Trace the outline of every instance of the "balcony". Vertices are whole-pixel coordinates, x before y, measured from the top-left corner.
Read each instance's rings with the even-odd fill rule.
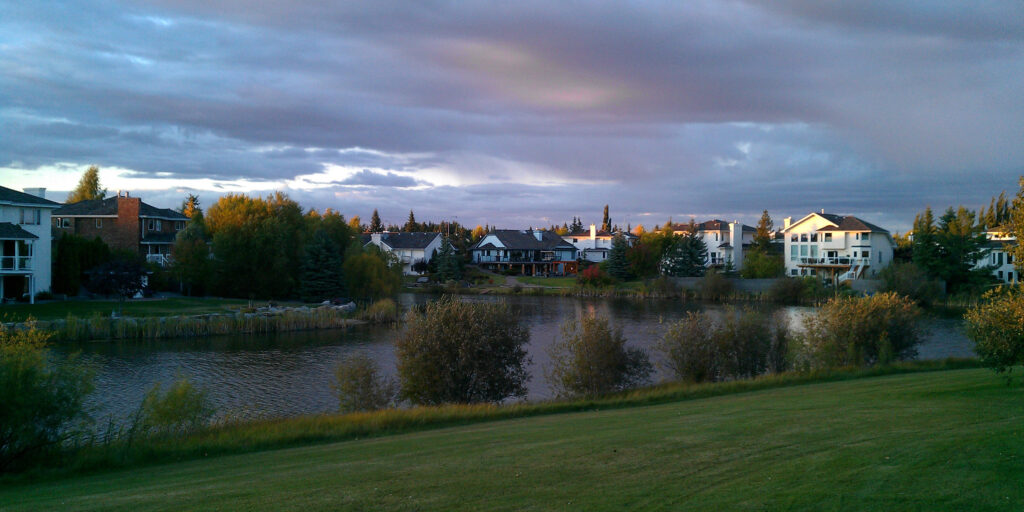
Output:
[[[4,255],[0,257],[0,271],[7,272],[15,272],[32,271],[32,256],[22,256]]]
[[[866,265],[870,263],[869,259],[862,258],[842,257],[820,257],[814,258],[806,257],[802,257],[797,260],[798,266],[823,267],[849,267],[855,265]]]
[[[167,254],[148,254],[145,256],[147,263],[155,263],[163,267],[169,266],[172,262],[171,255]]]

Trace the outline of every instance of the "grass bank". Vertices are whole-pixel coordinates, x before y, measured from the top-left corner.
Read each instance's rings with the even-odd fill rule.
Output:
[[[323,415],[222,425],[182,439],[136,439],[130,443],[121,442],[84,446],[60,462],[61,469],[48,474],[74,474],[231,454],[388,435],[459,425],[572,412],[625,408],[682,401],[800,385],[906,373],[916,373],[978,367],[975,359],[915,362],[870,369],[841,369],[824,372],[777,374],[749,380],[709,384],[670,383],[594,399],[503,405],[457,405],[403,409],[341,415]]]
[[[8,510],[149,510],[153,509],[226,510],[740,510],[1013,510],[1024,502],[1024,403],[1021,386],[1010,386],[987,370],[975,369],[923,372],[910,366],[886,371],[837,373],[800,386],[770,385],[765,381],[693,388],[691,394],[663,387],[579,406],[578,412],[513,419],[326,444],[196,460],[36,483],[9,483],[0,488],[0,502]]]
[[[250,301],[242,299],[204,298],[182,297],[178,298],[130,300],[123,303],[123,315],[134,317],[150,317],[173,316],[236,312],[249,306]],[[118,311],[121,305],[118,301],[96,300],[65,300],[61,301],[42,302],[35,304],[7,304],[0,306],[0,319],[5,322],[22,322],[31,317],[42,321],[63,319],[70,315],[79,318],[90,318],[97,315],[110,317],[112,312]],[[265,305],[267,301],[261,301],[256,305]]]

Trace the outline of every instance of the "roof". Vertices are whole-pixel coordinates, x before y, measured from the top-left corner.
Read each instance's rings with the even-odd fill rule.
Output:
[[[53,201],[30,194],[14,190],[6,187],[0,186],[0,203],[28,205],[51,208],[57,208],[61,204]]]
[[[729,231],[729,222],[718,219],[714,219],[696,224],[697,230],[700,231]],[[681,224],[674,224],[672,227],[673,231],[680,231],[688,229],[689,225],[686,222]],[[756,232],[756,228],[741,223],[741,228],[743,232]]]
[[[65,204],[53,212],[53,216],[57,217],[66,216],[118,216],[118,196],[102,199],[88,200]],[[175,210],[155,207],[140,200],[139,217],[152,217],[173,220],[189,221],[188,217]]]
[[[425,249],[438,237],[442,235],[436,232],[398,232],[396,233],[381,233],[381,242],[386,244],[393,249]]]
[[[488,236],[496,236],[506,249],[513,250],[552,250],[559,249],[576,251],[574,246],[552,231],[544,230],[493,230],[473,246],[471,250],[482,248],[481,242]],[[535,233],[541,233],[541,241],[535,237]]]
[[[38,239],[37,236],[25,230],[19,226],[8,222],[0,222],[0,239]]]
[[[589,229],[581,231],[573,232],[561,236],[576,237],[590,238],[590,233]],[[595,233],[596,237],[613,237],[619,232],[613,232],[605,230],[600,230]],[[638,238],[634,234],[623,231],[620,231],[622,235],[628,238]]]
[[[811,215],[817,215],[836,225],[833,227],[823,227],[818,229],[818,231],[864,231],[890,233],[885,229],[856,217],[851,215],[844,216],[833,214],[815,212],[805,217],[805,219]],[[804,220],[802,219],[790,227],[795,226]]]

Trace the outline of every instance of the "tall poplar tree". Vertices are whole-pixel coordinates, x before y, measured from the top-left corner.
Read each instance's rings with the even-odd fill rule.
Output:
[[[107,190],[102,188],[99,179],[99,170],[97,166],[90,166],[84,173],[75,189],[69,195],[66,202],[73,203],[86,200],[103,199],[106,195]]]

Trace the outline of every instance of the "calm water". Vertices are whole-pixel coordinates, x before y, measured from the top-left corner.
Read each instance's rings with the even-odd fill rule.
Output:
[[[146,391],[156,382],[169,383],[181,374],[209,390],[220,414],[248,418],[300,415],[335,411],[338,403],[331,390],[334,366],[348,354],[365,350],[379,361],[384,371],[394,374],[395,361],[392,343],[399,332],[391,328],[362,326],[345,330],[304,332],[262,336],[232,336],[151,342],[95,342],[71,346],[66,350],[81,350],[83,359],[94,365],[97,372],[97,387],[90,400],[98,419],[127,417],[141,402]],[[721,312],[721,307],[671,301],[644,301],[521,296],[464,296],[464,300],[488,301],[505,300],[521,313],[531,332],[529,351],[532,361],[528,400],[544,399],[552,396],[543,372],[548,362],[547,349],[555,339],[564,318],[590,312],[606,315],[621,327],[632,345],[648,348],[658,339],[666,323],[679,318],[687,311],[701,308]],[[958,319],[926,319],[929,334],[919,351],[922,359],[973,355],[971,343],[963,333]],[[811,308],[782,308],[797,329]],[[405,306],[432,300],[431,296],[410,294],[400,297],[400,303]],[[663,380],[665,375],[656,373],[655,380]]]

